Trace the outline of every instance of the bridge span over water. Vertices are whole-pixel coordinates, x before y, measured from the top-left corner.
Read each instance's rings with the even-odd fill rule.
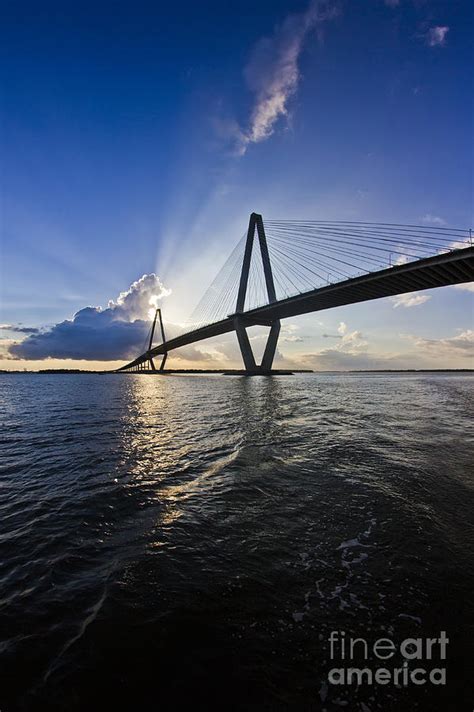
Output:
[[[282,319],[350,304],[474,281],[474,250],[470,231],[440,227],[335,221],[269,221],[265,226],[261,215],[252,212],[247,232],[200,302],[189,330],[166,341],[160,309],[156,311],[147,350],[122,367],[118,371],[163,370],[168,353],[175,349],[234,331],[237,337],[245,369],[249,373],[267,373],[271,371]],[[256,362],[246,328],[257,325],[271,327],[261,363]],[[160,325],[162,343],[153,345],[157,317]],[[162,356],[161,365],[156,370],[155,359]]]

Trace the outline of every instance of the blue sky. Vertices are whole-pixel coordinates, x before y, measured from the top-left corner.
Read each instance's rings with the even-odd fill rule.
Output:
[[[472,17],[468,0],[365,0],[217,3],[80,2],[73,5],[47,1],[5,5],[2,12],[2,155],[1,316],[0,367],[85,366],[87,327],[74,329],[73,315],[88,306],[107,308],[108,302],[138,284],[118,309],[101,316],[94,333],[106,345],[118,318],[138,334],[148,316],[150,291],[173,290],[161,301],[171,332],[183,322],[247,226],[248,214],[255,210],[270,218],[359,219],[414,223],[437,220],[452,228],[472,225],[472,111],[469,82]],[[411,367],[472,366],[472,290],[448,288],[430,292],[424,302],[396,306],[389,299],[296,319],[285,327],[297,339],[280,342],[281,362],[321,367]],[[229,338],[175,355],[175,365],[238,365],[234,339]],[[15,350],[32,358],[10,360],[18,341],[39,336],[18,329],[52,329],[64,324],[55,334],[55,347]],[[104,365],[108,350],[91,351],[90,366]],[[154,285],[140,277],[153,273],[159,276]],[[336,348],[323,334],[339,334]],[[58,347],[65,331],[69,340],[65,351]],[[113,351],[105,365],[121,362]]]

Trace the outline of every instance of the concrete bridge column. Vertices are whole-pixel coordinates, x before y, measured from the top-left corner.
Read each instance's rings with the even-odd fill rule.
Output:
[[[248,335],[245,326],[239,318],[235,318],[235,328],[241,352],[242,358],[244,362],[245,369],[250,372],[254,372],[258,370],[252,350]]]
[[[275,354],[279,335],[281,326],[279,320],[274,322],[271,327],[261,364],[261,369],[264,371],[270,371],[272,367],[273,361]]]
[[[161,308],[156,308],[150,336],[148,352],[151,352],[156,324],[157,318],[158,316],[159,318],[160,327],[162,339],[162,344],[166,343],[164,328],[162,317]],[[164,368],[167,358],[168,353],[169,352],[165,351],[159,369],[161,372]],[[149,355],[149,360],[150,366],[153,371],[157,370],[154,363],[153,358]]]
[[[270,331],[261,364],[257,366],[252,350],[246,329],[246,324],[244,316],[238,316],[244,312],[255,230],[257,231],[269,304],[277,301],[269,253],[262,216],[253,212],[250,217],[240,281],[236,307],[236,316],[234,320],[235,328],[245,368],[249,372],[267,372],[271,371],[280,331],[280,320],[275,320],[270,325]]]

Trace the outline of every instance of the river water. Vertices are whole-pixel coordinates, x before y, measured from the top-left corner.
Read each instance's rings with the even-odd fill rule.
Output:
[[[460,374],[317,374],[247,378],[216,375],[193,376],[0,374],[0,710],[18,710],[175,709],[353,711],[472,710],[472,628],[474,476],[471,461],[474,378]],[[408,638],[438,638],[443,630],[448,638],[446,659],[416,660],[409,667],[446,668],[446,684],[334,684],[328,680],[329,670],[355,664],[342,659],[340,646],[331,652],[329,641],[362,637],[369,648],[381,637],[398,646]],[[360,643],[354,658],[359,666],[395,668],[405,660],[398,649],[391,660],[379,660]]]

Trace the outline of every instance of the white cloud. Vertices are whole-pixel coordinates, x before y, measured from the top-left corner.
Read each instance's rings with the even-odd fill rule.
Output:
[[[289,343],[300,343],[304,341],[304,337],[298,335],[296,332],[298,332],[300,328],[298,325],[291,323],[283,323],[281,327],[281,331],[279,341]]]
[[[393,264],[396,266],[406,264],[409,260],[408,256],[404,255],[398,255]]]
[[[9,352],[14,359],[40,360],[50,358],[68,359],[105,360],[128,359],[136,356],[144,350],[145,339],[150,330],[150,310],[164,297],[170,294],[170,290],[166,289],[157,275],[148,273],[133,283],[130,288],[119,295],[116,301],[110,300],[106,308],[88,306],[78,311],[71,320],[66,320],[55,325],[51,329],[37,333],[31,333],[25,340],[10,345]]]
[[[335,6],[323,0],[312,0],[305,12],[289,15],[270,37],[261,39],[256,46],[252,57],[245,70],[245,76],[249,87],[256,97],[252,111],[248,128],[243,131],[234,121],[226,126],[233,131],[237,146],[237,154],[242,155],[246,152],[248,145],[266,140],[273,134],[276,124],[280,118],[288,116],[288,102],[297,90],[300,77],[298,62],[306,40],[310,32],[321,28],[323,23],[337,14]]]
[[[357,370],[391,368],[387,364],[383,357],[379,357],[365,352],[361,353],[343,352],[336,349],[326,349],[316,353],[304,354],[302,357],[303,364],[311,368],[316,368],[316,370],[340,370],[344,371],[351,370]]]
[[[314,353],[304,354],[300,357],[303,363],[311,367],[316,367],[317,369],[330,370],[374,369],[387,367],[385,361],[386,357],[382,355],[372,354],[368,352],[368,342],[359,330],[349,331],[346,322],[340,322],[338,329],[338,334],[322,334],[326,338],[334,338],[339,340],[336,346]]]
[[[469,246],[470,246],[470,242],[466,239],[467,240],[460,240],[450,243],[449,248],[450,249],[452,250],[457,249],[463,249]]]
[[[131,321],[142,318],[151,318],[161,299],[170,295],[172,291],[165,288],[158,276],[153,273],[143,276],[132,284],[128,290],[120,293],[116,301],[110,300],[107,307],[113,312],[114,319],[120,319],[126,321]]]
[[[386,6],[387,5],[389,7],[394,8],[399,6],[400,2],[400,0],[384,0]]]
[[[449,26],[434,26],[428,30],[425,36],[427,44],[431,47],[440,46],[444,46],[446,43],[446,37],[449,30]]]
[[[474,330],[470,329],[458,330],[458,334],[452,337],[437,339],[429,339],[413,335],[404,335],[404,338],[408,339],[414,342],[418,349],[423,350],[426,355],[434,358],[441,357],[445,358],[448,356],[459,356],[472,358],[474,355]]]
[[[424,215],[421,219],[422,223],[425,224],[431,225],[444,226],[448,223],[442,218],[428,213]]]
[[[337,339],[340,341],[334,349],[329,349],[332,351],[347,351],[345,352],[359,351],[367,346],[367,342],[360,331],[356,330],[349,332],[347,324],[341,320],[337,329],[338,333],[334,334],[323,333],[322,338],[332,338]]]
[[[469,283],[465,283],[454,285],[452,286],[456,289],[465,291],[474,292],[474,282],[467,282]]]
[[[358,351],[365,348],[367,346],[367,342],[360,331],[357,330],[344,334],[340,343],[338,347],[341,350],[353,351],[357,350]]]
[[[395,296],[390,298],[395,308],[401,307],[408,308],[420,305],[428,301],[431,297],[428,295],[424,295],[413,293],[408,293]]]
[[[280,341],[288,343],[300,343],[304,341],[302,337],[294,335],[289,335],[291,336],[282,336],[280,337]]]
[[[300,326],[292,323],[283,323],[281,326],[281,333],[289,334],[293,334],[295,332],[300,330]]]
[[[400,339],[411,342],[414,348],[408,351],[385,353],[370,349],[368,344],[358,331],[349,332],[335,348],[324,349],[318,352],[302,354],[298,357],[304,365],[321,370],[395,369],[432,368],[459,368],[472,367],[472,361],[474,354],[474,330],[469,329],[459,330],[455,336],[436,339],[429,339],[415,335],[405,334],[399,334]]]

